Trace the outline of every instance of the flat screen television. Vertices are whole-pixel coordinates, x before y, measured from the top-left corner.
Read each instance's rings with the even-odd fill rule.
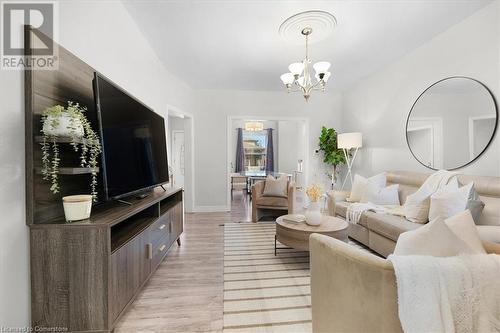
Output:
[[[164,118],[101,75],[96,72],[94,80],[94,91],[103,150],[102,157],[103,180],[105,200],[117,199],[142,193],[157,186],[169,182],[166,142],[165,124]]]

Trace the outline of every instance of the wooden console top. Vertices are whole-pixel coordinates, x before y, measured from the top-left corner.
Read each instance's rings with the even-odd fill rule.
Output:
[[[30,224],[29,228],[40,228],[57,225],[58,226],[66,226],[70,227],[75,226],[95,226],[110,227],[116,224],[159,202],[160,201],[182,191],[180,187],[162,189],[161,187],[157,187],[147,197],[140,199],[133,199],[127,200],[133,204],[128,205],[117,202],[112,202],[106,203],[93,207],[92,213],[89,219],[67,223],[64,218],[62,218],[43,223]]]

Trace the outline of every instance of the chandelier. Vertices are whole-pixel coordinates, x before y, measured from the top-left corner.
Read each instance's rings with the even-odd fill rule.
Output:
[[[309,37],[312,33],[312,28],[306,27],[301,32],[305,37],[305,57],[303,61],[290,64],[288,68],[290,72],[284,74],[280,77],[288,92],[302,92],[305,99],[308,100],[312,90],[318,90],[325,91],[325,86],[331,74],[328,70],[331,65],[329,62],[323,61],[317,62],[312,66],[315,72],[315,81],[312,80],[310,67],[311,61],[308,54],[308,45]]]
[[[305,38],[305,58],[300,62],[290,64],[288,68],[290,72],[284,74],[280,77],[288,92],[301,92],[307,102],[313,90],[318,90],[325,91],[325,86],[332,74],[328,71],[331,64],[325,61],[320,61],[311,66],[312,62],[309,58],[309,43],[317,42],[326,38],[332,33],[337,23],[336,19],[331,13],[318,10],[312,10],[296,14],[286,19],[279,28],[279,33],[287,42],[295,44],[304,42],[302,38]],[[314,30],[314,36],[311,35]],[[311,72],[314,68],[314,74]]]
[[[252,121],[250,122],[246,122],[245,125],[245,130],[248,131],[256,132],[257,131],[263,131],[264,127],[264,124],[261,122],[256,121]]]

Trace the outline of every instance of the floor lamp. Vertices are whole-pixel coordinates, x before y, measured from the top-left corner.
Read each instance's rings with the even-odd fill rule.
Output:
[[[354,161],[358,151],[362,146],[362,133],[358,132],[353,132],[351,133],[346,133],[338,134],[337,140],[337,144],[338,148],[343,149],[346,160],[348,171],[344,180],[341,190],[343,190],[345,185],[348,178],[350,178],[352,186],[353,181],[352,168]],[[351,160],[350,155],[350,149],[355,149]]]

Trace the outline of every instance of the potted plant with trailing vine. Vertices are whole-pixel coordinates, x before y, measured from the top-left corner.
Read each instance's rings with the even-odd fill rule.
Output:
[[[323,152],[323,162],[327,164],[332,166],[331,180],[332,190],[336,182],[337,174],[339,170],[338,167],[346,162],[345,156],[343,150],[338,148],[337,143],[337,132],[332,128],[327,128],[323,126],[321,132],[319,139],[319,150]]]
[[[97,199],[97,177],[98,157],[101,152],[101,146],[99,138],[95,132],[86,116],[87,108],[71,101],[68,101],[67,106],[57,105],[48,108],[43,111],[41,119],[42,127],[41,131],[42,135],[41,149],[42,151],[42,171],[43,179],[51,182],[50,191],[55,194],[60,193],[59,174],[60,163],[59,138],[69,138],[71,145],[76,153],[79,153],[80,167],[89,167],[91,176],[90,185],[91,194],[94,201]]]

